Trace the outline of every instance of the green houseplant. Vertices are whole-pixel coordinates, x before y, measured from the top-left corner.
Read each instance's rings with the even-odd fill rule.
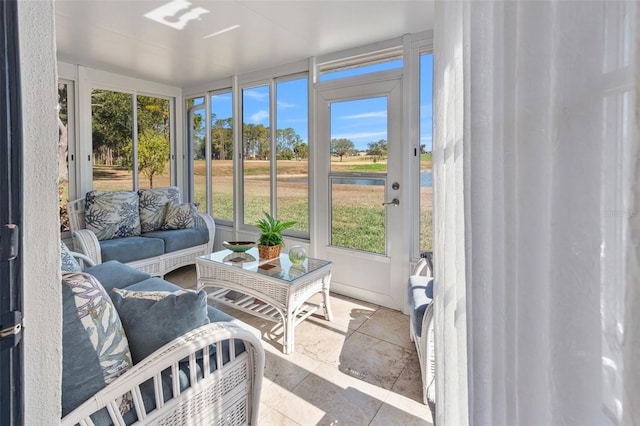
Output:
[[[295,221],[283,222],[275,218],[265,211],[264,213],[265,217],[258,220],[256,226],[260,229],[261,233],[258,240],[258,246],[260,258],[270,259],[278,257],[281,249],[284,244],[282,232],[286,229],[291,227],[296,223]]]

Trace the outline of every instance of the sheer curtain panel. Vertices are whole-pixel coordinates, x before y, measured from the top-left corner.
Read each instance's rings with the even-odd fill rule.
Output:
[[[438,424],[524,424],[607,425],[640,424],[640,408],[636,402],[640,389],[640,260],[640,166],[638,158],[639,86],[639,12],[635,1],[436,2],[434,38],[434,248],[436,284],[434,290],[437,347],[436,394]]]

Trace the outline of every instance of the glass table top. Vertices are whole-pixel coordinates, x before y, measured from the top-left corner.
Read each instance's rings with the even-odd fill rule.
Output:
[[[233,266],[262,275],[282,280],[287,282],[291,282],[307,274],[317,270],[332,263],[328,261],[311,258],[307,258],[300,264],[293,264],[289,259],[288,254],[283,253],[277,258],[269,260],[259,259],[257,246],[244,252],[234,252],[227,249],[198,257],[203,260],[226,265]]]

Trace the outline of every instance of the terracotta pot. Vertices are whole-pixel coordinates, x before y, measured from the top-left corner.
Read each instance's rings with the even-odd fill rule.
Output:
[[[259,255],[260,258],[265,259],[271,259],[278,258],[280,254],[281,248],[281,246],[279,245],[274,246],[258,245]]]

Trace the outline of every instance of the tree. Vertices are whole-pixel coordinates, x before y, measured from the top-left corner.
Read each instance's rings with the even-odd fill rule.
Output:
[[[342,157],[355,149],[354,143],[351,140],[344,138],[339,139],[331,139],[331,152],[332,154],[340,157],[340,161],[342,162]]]
[[[245,158],[262,159],[269,159],[270,152],[269,151],[269,129],[260,124],[245,124],[243,126],[243,131],[244,153]]]
[[[131,157],[126,156],[126,148],[131,146],[132,140],[132,94],[94,89],[91,94],[92,104],[92,139],[94,156],[99,159],[107,165],[119,164],[125,166],[131,166]]]
[[[211,136],[212,158],[220,160],[232,160],[232,147],[233,143],[232,136],[232,118],[220,119],[215,119],[215,115],[212,116]]]
[[[368,147],[367,154],[372,156],[376,159],[381,159],[387,155],[387,141],[382,139],[377,142],[372,142],[368,143]]]
[[[287,128],[285,129],[277,129],[276,142],[278,155],[278,159],[286,159],[288,160],[294,157],[295,153],[295,149],[298,145],[302,144],[302,138],[297,134],[293,128]]]
[[[153,188],[153,177],[164,173],[165,168],[170,156],[170,147],[168,138],[160,132],[156,130],[152,130],[140,134],[138,140],[138,166],[139,172],[145,175],[149,180],[150,188]]]
[[[299,161],[308,157],[308,145],[305,143],[300,143],[294,147],[294,154],[295,158]]]

